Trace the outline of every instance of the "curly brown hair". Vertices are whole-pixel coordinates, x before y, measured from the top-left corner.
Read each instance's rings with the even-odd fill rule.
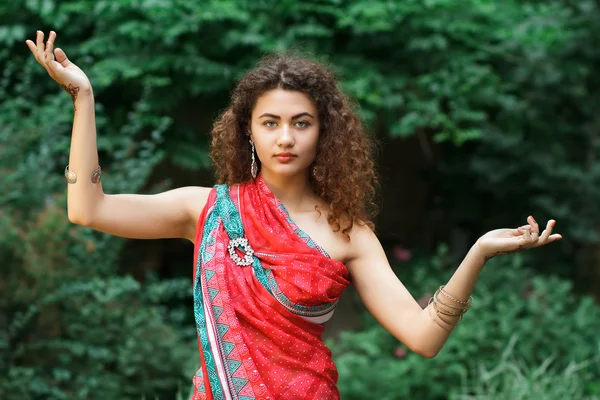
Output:
[[[328,222],[335,232],[341,231],[347,241],[354,223],[365,224],[374,229],[372,218],[377,211],[374,200],[378,180],[373,163],[374,141],[364,130],[360,120],[353,110],[354,103],[339,89],[335,75],[324,65],[309,58],[288,53],[266,55],[258,64],[241,79],[233,91],[230,104],[217,119],[212,130],[212,143],[210,155],[216,168],[217,182],[231,185],[246,182],[252,179],[250,171],[251,157],[248,128],[250,124],[252,111],[258,98],[267,91],[279,88],[286,90],[303,92],[315,102],[319,114],[320,128],[316,159],[311,169],[310,181],[313,191],[329,205]]]

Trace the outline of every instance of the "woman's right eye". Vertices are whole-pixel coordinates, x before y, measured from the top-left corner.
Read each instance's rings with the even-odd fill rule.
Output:
[[[273,121],[266,121],[262,124],[270,128],[274,127],[277,124]]]

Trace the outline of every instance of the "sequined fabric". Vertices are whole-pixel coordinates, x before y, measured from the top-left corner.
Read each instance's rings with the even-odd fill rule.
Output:
[[[197,327],[201,366],[194,378],[195,393],[193,399],[237,399],[241,400],[260,399],[312,399],[317,400],[340,399],[336,385],[338,375],[329,350],[322,342],[323,322],[330,317],[340,296],[349,283],[349,275],[343,264],[330,258],[316,243],[296,226],[283,206],[273,194],[260,175],[252,183],[228,187],[220,184],[212,190],[207,204],[199,218],[196,236],[194,275],[194,311]],[[229,241],[246,237],[253,251],[251,265],[236,265],[228,250]]]

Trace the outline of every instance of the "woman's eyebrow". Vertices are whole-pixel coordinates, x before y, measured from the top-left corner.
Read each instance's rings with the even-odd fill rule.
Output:
[[[291,120],[296,119],[305,116],[307,116],[314,119],[314,116],[307,112],[303,112],[296,115],[292,116]],[[259,119],[262,118],[267,117],[275,119],[281,119],[281,117],[280,116],[268,113],[265,113],[258,117]]]

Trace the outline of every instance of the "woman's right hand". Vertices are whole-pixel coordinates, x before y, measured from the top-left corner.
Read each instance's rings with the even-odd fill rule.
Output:
[[[51,30],[48,40],[44,46],[44,33],[37,30],[35,43],[31,40],[26,40],[26,44],[31,51],[38,62],[46,69],[50,76],[70,94],[75,102],[78,93],[91,93],[91,84],[85,73],[78,67],[68,59],[64,51],[59,48],[54,49],[54,42],[56,38],[56,33]]]

